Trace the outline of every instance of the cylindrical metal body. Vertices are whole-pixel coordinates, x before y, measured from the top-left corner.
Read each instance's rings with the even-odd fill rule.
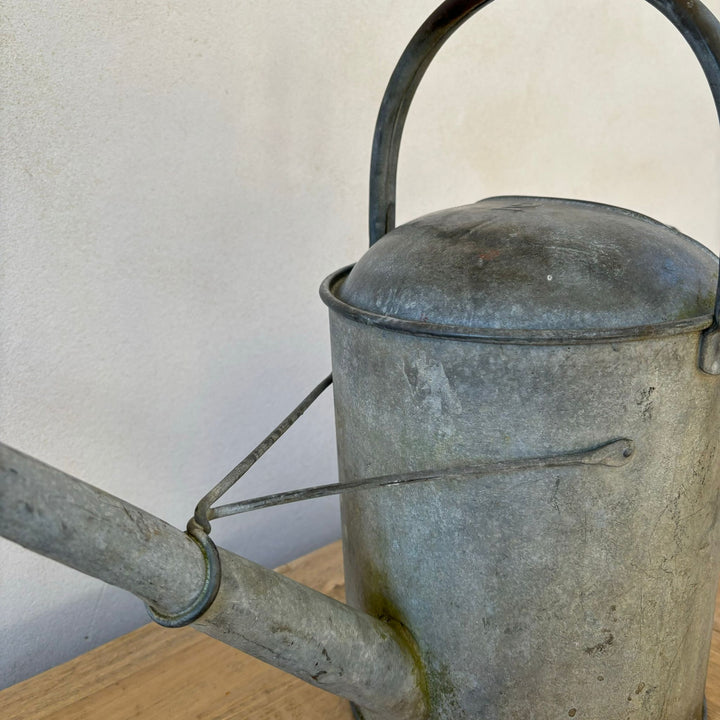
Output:
[[[415,336],[367,326],[331,312],[340,479],[541,455],[596,445],[610,437],[629,437],[636,443],[632,461],[622,468],[590,467],[533,470],[472,480],[444,481],[343,496],[342,507],[348,602],[377,616],[396,618],[410,629],[420,649],[433,720],[554,718],[700,720],[720,557],[718,552],[720,381],[697,368],[699,333],[630,342],[561,346],[488,344]]]
[[[383,98],[376,127],[370,173],[370,251],[354,266],[328,278],[320,292],[330,308],[340,482],[411,472],[433,474],[433,482],[343,496],[342,507],[348,602],[374,615],[396,619],[408,628],[419,647],[431,720],[548,720],[566,717],[591,720],[700,720],[720,561],[720,285],[716,259],[673,229],[626,210],[589,203],[533,197],[494,198],[469,206],[437,212],[395,229],[397,163],[405,118],[422,76],[447,37],[490,0],[446,0],[415,34],[397,64]],[[649,0],[685,37],[704,70],[720,114],[720,24],[699,1]],[[620,438],[631,440],[635,451],[623,466],[538,467],[473,478],[442,470],[575,452]],[[367,720],[381,720],[368,709],[357,710]]]

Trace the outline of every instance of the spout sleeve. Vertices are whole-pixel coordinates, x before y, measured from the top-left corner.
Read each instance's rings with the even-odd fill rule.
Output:
[[[364,709],[367,718],[387,720],[420,720],[426,716],[420,677],[410,638],[399,628],[394,627],[247,560],[221,549],[222,578],[218,594],[209,609],[193,624],[199,630],[332,693],[348,698]],[[206,565],[200,548],[184,533],[144,511],[0,443],[0,534],[24,547],[133,593],[157,609],[170,614],[185,610],[201,592]]]
[[[170,615],[190,605],[199,592],[205,574],[205,563],[199,547],[185,534],[161,520],[120,499],[0,443],[0,535],[40,554],[135,594],[147,603],[157,605]]]

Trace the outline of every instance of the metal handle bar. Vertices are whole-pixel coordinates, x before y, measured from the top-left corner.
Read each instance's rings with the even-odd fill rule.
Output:
[[[410,41],[394,70],[382,101],[375,129],[372,152],[370,180],[369,227],[371,246],[395,227],[396,185],[399,149],[407,113],[417,88],[428,66],[444,43],[463,23],[493,0],[446,0],[425,22]],[[705,6],[696,0],[646,0],[668,18],[683,35],[700,62],[711,89],[720,120],[720,23]],[[712,326],[705,331],[701,345],[700,366],[704,371],[713,374],[720,374],[720,278],[719,274]]]

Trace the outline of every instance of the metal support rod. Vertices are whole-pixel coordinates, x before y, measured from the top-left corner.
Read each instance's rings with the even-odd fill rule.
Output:
[[[281,492],[210,508],[208,516],[210,520],[276,506],[350,492],[374,490],[385,487],[414,484],[421,482],[460,480],[473,480],[484,476],[551,467],[563,467],[581,465],[600,465],[610,467],[620,467],[628,462],[634,451],[634,445],[631,439],[620,439],[607,442],[595,448],[549,456],[492,461],[459,467],[391,474]]]
[[[332,375],[328,375],[314,388],[292,412],[238,464],[200,500],[195,509],[194,515],[188,523],[189,532],[194,524],[208,535],[211,531],[210,520],[211,506],[238,482],[245,474],[303,414],[322,393],[326,389],[332,384]]]
[[[221,549],[222,579],[215,601],[193,626],[202,631],[325,690],[347,698],[371,712],[392,720],[417,720],[425,717],[425,706],[410,637],[405,632],[247,560]],[[201,548],[184,533],[144,511],[0,443],[0,535],[41,554],[135,594],[161,612],[173,614],[189,606],[201,592],[206,570]]]

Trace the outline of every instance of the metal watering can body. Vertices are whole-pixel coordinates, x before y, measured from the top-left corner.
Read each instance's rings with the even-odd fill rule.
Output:
[[[352,483],[358,477],[429,474],[434,481],[372,493],[347,493],[341,500],[348,602],[375,616],[393,618],[410,630],[417,645],[431,718],[576,718],[698,720],[704,713],[703,696],[720,562],[720,354],[718,350],[718,260],[682,233],[633,212],[594,203],[536,197],[502,197],[434,213],[394,229],[397,160],[405,116],[423,73],[445,39],[485,2],[446,2],[419,29],[394,71],[377,122],[371,171],[370,251],[354,266],[331,275],[320,290],[330,312],[340,482]],[[716,20],[700,5],[650,0],[683,32],[698,56],[718,99],[720,32]],[[577,454],[578,463],[562,465],[568,454]]]
[[[631,718],[697,720],[702,717],[704,686],[720,559],[720,451],[720,381],[697,367],[699,331],[666,327],[658,336],[642,323],[641,337],[596,341],[579,330],[551,341],[522,326],[514,329],[515,338],[476,339],[477,328],[444,327],[425,318],[433,302],[421,303],[423,318],[399,321],[401,299],[393,319],[346,304],[349,295],[369,307],[388,297],[376,286],[373,293],[360,292],[372,251],[351,272],[334,277],[325,287],[332,311],[333,370],[341,480],[433,470],[433,482],[342,496],[347,601],[375,616],[395,618],[410,630],[418,646],[433,718]],[[487,277],[476,304],[493,304],[493,277],[526,275],[525,293],[534,285],[536,307],[552,302],[553,284],[568,285],[588,267],[596,280],[618,282],[625,272],[603,274],[602,254],[625,253],[620,230],[628,224],[633,244],[672,238],[675,232],[614,208],[543,199],[501,198],[422,219],[398,229],[374,246],[378,255],[393,255],[392,244],[418,243],[456,258],[454,294],[463,287],[462,276]],[[715,257],[688,242],[705,288],[715,281]],[[504,254],[508,245],[532,245],[545,230],[547,241],[528,265]],[[434,231],[454,216],[471,221],[476,230],[440,237]],[[411,287],[423,269],[420,260],[399,271]],[[630,305],[635,288],[612,299],[594,292],[591,298]],[[571,221],[574,234],[563,235],[548,216]],[[515,306],[508,295],[502,331],[507,331]],[[576,465],[560,464],[568,453],[586,453]],[[561,322],[585,321],[577,306]],[[433,282],[443,273],[430,261]],[[597,448],[613,449],[611,455],[597,457]],[[534,459],[530,467],[517,467],[522,458]],[[520,314],[516,324],[534,320]],[[522,231],[532,225],[533,239]]]
[[[371,248],[356,265],[329,276],[320,292],[330,311],[340,483],[216,508],[212,505],[261,456],[331,380],[324,381],[279,427],[200,502],[185,534],[132,506],[0,444],[0,535],[130,591],[147,601],[153,619],[172,627],[188,624],[349,700],[362,720],[502,720],[572,717],[594,720],[700,720],[720,559],[720,302],[717,258],[680,232],[632,212],[593,203],[545,198],[497,198],[433,214],[394,229],[396,167],[404,120],[422,74],[449,34],[489,1],[448,0],[429,18],[407,47],[388,86],[376,128],[371,173]],[[214,546],[209,537],[211,518],[332,492],[341,492],[348,605],[343,605]],[[720,109],[720,25],[699,2],[648,0],[679,28],[699,58]]]

